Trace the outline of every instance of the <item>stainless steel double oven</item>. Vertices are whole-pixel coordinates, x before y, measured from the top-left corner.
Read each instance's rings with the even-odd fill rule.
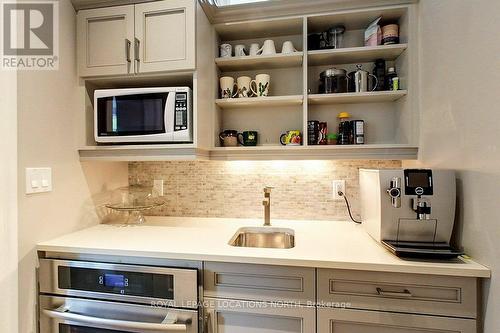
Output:
[[[191,268],[172,268],[131,264],[120,264],[72,260],[40,259],[39,278],[39,313],[40,333],[155,333],[176,332],[197,333],[200,325],[198,294],[198,270]]]

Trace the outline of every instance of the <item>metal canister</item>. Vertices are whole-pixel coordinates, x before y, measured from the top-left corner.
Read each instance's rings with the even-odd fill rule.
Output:
[[[327,127],[327,122],[319,122],[319,137],[318,144],[322,145],[326,145],[327,144],[327,140],[326,136],[328,132]]]
[[[362,120],[353,120],[352,122],[351,120],[352,126],[352,136],[353,138],[352,143],[355,144],[363,144],[365,143],[364,138],[364,121]]]
[[[319,134],[319,121],[313,120],[309,121],[308,122],[308,144],[310,145],[314,145],[318,144]]]

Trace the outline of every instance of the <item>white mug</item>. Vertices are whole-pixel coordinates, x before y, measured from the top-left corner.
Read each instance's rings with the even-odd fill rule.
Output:
[[[236,45],[234,49],[235,49],[235,57],[237,57],[246,56],[245,49],[245,45],[239,44],[240,45]]]
[[[297,51],[293,45],[294,44],[290,41],[285,41],[283,44],[281,53],[284,54],[289,54]]]
[[[263,45],[261,49],[258,50],[262,52],[261,54],[264,55],[272,55],[276,54],[276,50],[274,41],[272,40],[265,40]]]
[[[221,98],[231,98],[236,96],[237,94],[237,88],[233,77],[224,76],[226,77],[220,77],[220,80]]]
[[[258,43],[253,43],[250,45],[249,54],[251,56],[255,56],[260,54],[261,53],[260,46]]]
[[[221,44],[220,47],[220,57],[224,57],[223,58],[227,57],[231,57],[232,55],[232,46],[229,44]]]
[[[242,98],[246,97],[250,97],[251,93],[250,86],[251,82],[251,78],[248,76],[241,76],[237,78],[237,89],[238,97]]]
[[[250,84],[250,88],[253,93],[258,97],[261,97],[268,96],[269,92],[270,79],[270,75],[266,74],[257,74],[254,81],[253,79]],[[255,91],[254,88],[254,84],[255,86]]]

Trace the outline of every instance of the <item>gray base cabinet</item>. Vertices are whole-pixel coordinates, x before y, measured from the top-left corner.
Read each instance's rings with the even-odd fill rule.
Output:
[[[476,321],[472,319],[442,317],[419,315],[393,313],[373,311],[342,309],[328,308],[318,308],[317,322],[318,326],[317,333],[443,333],[447,332],[460,333],[476,333]]]
[[[205,298],[206,328],[205,332],[214,333],[309,333],[315,332],[315,316],[316,312],[314,306],[299,306],[282,304],[275,302],[261,302],[211,298]]]

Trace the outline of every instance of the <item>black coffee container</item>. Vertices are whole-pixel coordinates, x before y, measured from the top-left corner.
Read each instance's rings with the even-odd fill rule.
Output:
[[[308,121],[308,144],[310,145],[314,145],[318,144],[319,138],[319,121],[313,120],[312,121]]]

